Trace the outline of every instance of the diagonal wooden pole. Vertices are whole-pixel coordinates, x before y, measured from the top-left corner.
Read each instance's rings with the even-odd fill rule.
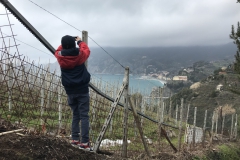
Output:
[[[151,156],[147,146],[146,141],[144,137],[143,132],[140,121],[138,116],[134,105],[133,100],[129,98],[129,103],[133,113],[136,124],[140,134],[140,136],[142,140],[142,142],[144,146],[145,151],[149,158],[151,158]]]

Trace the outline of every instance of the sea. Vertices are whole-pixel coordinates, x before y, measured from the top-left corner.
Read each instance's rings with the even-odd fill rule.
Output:
[[[129,80],[129,89],[131,94],[136,93],[140,93],[143,95],[150,95],[151,92],[154,88],[161,87],[166,83],[165,81],[154,78],[148,76],[134,75],[130,75]],[[120,88],[123,82],[124,75],[122,74],[91,74],[92,79],[91,81],[95,83],[100,82],[102,83],[102,86],[106,86],[107,85],[116,87]]]

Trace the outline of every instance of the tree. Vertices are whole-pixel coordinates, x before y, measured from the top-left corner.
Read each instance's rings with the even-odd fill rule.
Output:
[[[236,32],[233,25],[232,26],[232,30],[230,36],[231,39],[233,39],[233,43],[236,44],[237,48],[236,54],[235,57],[235,61],[233,65],[235,67],[233,67],[235,72],[240,75],[240,24],[238,21]],[[239,94],[240,96],[240,92],[239,87],[235,88],[237,87],[232,87],[228,86],[228,89],[234,93]],[[240,3],[240,0],[238,0],[239,1]],[[240,80],[240,77],[239,78]]]
[[[236,73],[240,74],[240,24],[238,21],[236,32],[233,25],[232,26],[232,30],[230,36],[230,38],[234,40],[233,43],[237,45],[237,49],[238,49],[235,56],[234,69]]]

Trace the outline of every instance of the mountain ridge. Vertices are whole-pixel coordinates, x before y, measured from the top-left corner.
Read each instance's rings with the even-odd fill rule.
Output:
[[[154,67],[156,72],[163,70],[171,71],[175,68],[186,67],[198,61],[210,61],[226,59],[233,59],[237,49],[233,43],[227,43],[229,44],[214,46],[203,46],[181,47],[143,47],[135,48],[137,47],[114,48],[106,48],[107,53],[100,49],[96,48],[91,48],[91,55],[88,62],[89,71],[93,73],[123,73],[124,71],[118,62],[124,66],[129,66],[131,71],[135,74],[142,74],[146,73],[146,67],[151,64],[153,69]],[[110,55],[115,58],[113,59],[107,54],[112,54]],[[117,62],[114,60],[116,58]]]
[[[201,46],[179,47],[107,47],[103,50],[102,48],[90,47],[91,54],[88,60],[88,70],[92,73],[123,74],[124,70],[122,66],[129,66],[130,70],[132,74],[146,74],[150,72],[154,72],[156,73],[164,70],[171,72],[177,72],[181,68],[190,66],[194,63],[198,61],[214,61],[226,59],[233,61],[237,49],[234,43],[228,43],[228,44],[212,46]],[[50,70],[52,71],[56,70],[57,73],[60,73],[60,69],[58,63],[56,62],[50,64]]]

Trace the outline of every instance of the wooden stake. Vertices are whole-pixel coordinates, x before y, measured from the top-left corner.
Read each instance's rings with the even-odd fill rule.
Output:
[[[216,126],[215,130],[215,134],[217,137],[218,131],[218,112],[216,112],[216,124],[215,128]]]
[[[180,112],[180,116],[179,129],[178,142],[178,149],[180,152],[181,148],[181,139],[182,125],[182,119],[183,105],[183,97],[181,100]]]
[[[223,141],[223,133],[225,120],[225,115],[223,117],[222,124],[221,137]]]
[[[234,121],[233,123],[234,119],[234,114],[232,114],[231,128],[230,133],[230,140],[232,140],[233,132],[233,125]]]
[[[5,135],[11,133],[19,132],[25,130],[23,129],[17,129],[19,130],[14,130],[0,133],[0,137],[2,135]]]
[[[210,142],[210,146],[209,147],[213,146],[212,145],[213,137],[213,133],[214,123],[215,111],[213,112],[212,121],[211,134]]]
[[[178,105],[176,105],[176,116],[175,114],[176,117],[175,122],[175,126],[178,127]]]
[[[192,141],[193,145],[193,149],[195,149],[195,144],[196,130],[196,117],[197,111],[197,107],[195,107],[194,110],[194,117],[193,130],[193,140]]]
[[[133,100],[129,98],[129,103],[133,113],[136,124],[139,131],[142,142],[144,146],[145,151],[149,158],[151,158],[151,156],[147,146],[146,141],[144,137],[140,121],[135,108]]]
[[[170,100],[169,104],[170,102],[169,106],[170,104],[169,109],[169,121],[171,117],[172,119],[172,106],[171,93],[170,95]]]
[[[188,124],[188,120],[189,114],[190,104],[188,104],[187,112],[186,119],[186,128]]]
[[[235,132],[234,133],[235,137],[234,137],[236,141],[237,137],[237,124],[238,118],[237,120],[237,115],[236,113],[236,117],[235,128]]]
[[[205,146],[205,138],[206,124],[207,114],[207,110],[205,110],[204,123],[203,127],[203,131],[202,144],[203,149]]]
[[[162,97],[163,89],[159,87],[159,97],[162,99],[158,102],[160,102],[158,108],[159,106],[159,112],[158,110],[159,116],[158,123],[159,127],[158,125],[159,129],[159,138],[158,136],[159,142],[159,151],[161,151],[161,145],[160,147],[161,143],[161,130],[163,119],[163,112]]]
[[[86,43],[87,45],[88,43],[88,31],[82,31],[82,41]],[[85,61],[85,66],[88,67],[88,61]]]

